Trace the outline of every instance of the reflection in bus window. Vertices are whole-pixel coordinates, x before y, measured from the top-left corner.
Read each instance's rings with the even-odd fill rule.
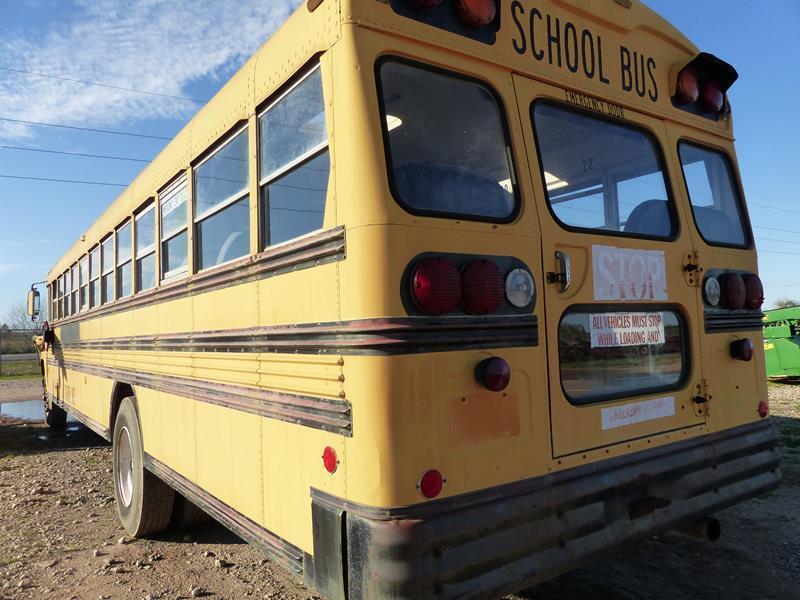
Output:
[[[676,228],[672,209],[656,144],[649,134],[622,124],[545,103],[537,103],[532,111],[549,204],[556,218],[569,227],[598,230],[641,237],[671,238]]]
[[[195,215],[199,269],[207,268],[242,257],[249,252],[248,140],[248,130],[244,128],[195,169]]]
[[[330,168],[327,146],[328,142],[320,71],[317,67],[259,117],[261,159],[260,166],[260,213],[264,247],[280,243],[318,229],[322,228]]]
[[[684,371],[684,347],[680,317],[674,310],[642,313],[633,312],[619,313],[605,313],[571,312],[565,315],[559,326],[559,356],[561,380],[565,394],[575,405],[619,397],[636,396],[677,387],[681,382]]]
[[[484,85],[458,77],[394,61],[385,61],[379,68],[380,86],[390,177],[396,199],[414,212],[460,215],[489,220],[509,220],[515,211],[514,182],[504,117],[493,94]]]
[[[188,194],[185,178],[181,178],[161,192],[159,194],[161,216],[160,220],[161,236],[161,279],[167,279],[177,275],[186,273],[188,264],[188,237],[187,230],[188,208]]]
[[[738,194],[732,180],[732,176],[727,159],[720,153],[686,143],[680,143],[679,151],[685,179],[697,228],[706,242],[717,245],[747,246],[748,239],[743,222]]]

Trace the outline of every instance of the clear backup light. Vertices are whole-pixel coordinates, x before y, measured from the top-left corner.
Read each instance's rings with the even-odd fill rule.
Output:
[[[534,302],[535,298],[535,283],[532,276],[527,270],[521,268],[517,268],[510,271],[507,275],[505,281],[505,291],[506,297],[509,303],[518,308],[523,308],[528,306]]]
[[[707,277],[703,286],[703,293],[706,303],[712,306],[716,306],[719,304],[721,295],[721,290],[719,282],[716,277]]]

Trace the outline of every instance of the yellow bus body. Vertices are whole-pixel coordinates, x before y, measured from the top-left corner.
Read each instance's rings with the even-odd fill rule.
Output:
[[[675,146],[685,138],[722,151],[735,164],[731,119],[709,120],[674,107],[676,69],[698,55],[698,49],[640,2],[578,1],[503,2],[495,44],[485,44],[397,15],[388,3],[371,0],[324,0],[316,6],[303,4],[134,181],[50,271],[53,342],[43,354],[48,398],[108,439],[121,397],[135,395],[149,469],[330,598],[492,596],[541,581],[589,560],[615,544],[677,526],[774,487],[780,479],[774,427],[756,410],[766,394],[761,333],[750,326],[706,333],[700,277],[691,275],[712,268],[758,272],[755,250],[708,245],[696,230]],[[497,92],[506,116],[521,205],[517,218],[506,224],[409,214],[391,197],[376,86],[376,59],[399,57],[479,79]],[[591,285],[593,245],[664,252],[669,303],[677,308],[687,325],[687,377],[674,396],[674,415],[601,430],[602,409],[658,398],[662,393],[577,406],[565,400],[559,381],[558,335],[562,313],[570,306],[596,304]],[[60,309],[56,280],[181,173],[189,172],[226,135],[244,123],[249,127],[250,254],[231,263],[200,271],[190,210],[188,275],[88,311]],[[566,231],[554,224],[548,211],[528,106],[541,98],[646,128],[660,147],[680,227],[670,242]],[[322,229],[263,251],[259,229],[258,114],[279,92],[318,59],[322,75],[330,159],[330,175]],[[508,336],[501,319],[446,329],[409,314],[399,291],[407,266],[423,252],[516,257],[530,267],[538,292],[532,316],[512,345],[492,345]],[[605,81],[568,69],[565,57],[537,61],[530,48],[536,39],[546,53],[543,25],[548,17],[602,39]],[[651,58],[657,67],[643,97],[621,86],[620,45]],[[475,364],[494,355],[511,365],[511,384],[501,393],[487,391],[475,381]],[[570,254],[573,284],[564,294],[546,282],[557,250]],[[441,496],[427,501],[417,489],[421,474],[432,467],[445,475]],[[732,340],[750,337],[756,350],[750,362],[735,361],[728,350]],[[326,472],[320,457],[327,446],[339,457],[335,473]],[[156,264],[161,265],[162,244],[156,241]]]

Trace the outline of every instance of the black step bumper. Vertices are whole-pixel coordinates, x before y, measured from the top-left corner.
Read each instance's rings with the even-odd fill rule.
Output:
[[[354,504],[313,489],[314,557],[306,556],[306,581],[332,599],[399,598],[483,598],[497,596],[537,584],[599,557],[617,545],[682,525],[777,487],[781,478],[776,426],[769,419],[745,426],[528,480],[414,506],[383,509]]]

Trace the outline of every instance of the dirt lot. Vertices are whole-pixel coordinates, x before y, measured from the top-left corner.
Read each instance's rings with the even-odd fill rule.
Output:
[[[189,528],[174,528],[151,540],[130,540],[124,537],[115,515],[109,445],[81,426],[73,423],[64,435],[51,435],[43,425],[0,416],[0,599],[52,599],[185,598],[276,598],[301,599],[318,597],[225,529],[212,522]],[[780,428],[784,449],[784,485],[777,491],[720,513],[722,539],[714,545],[672,534],[654,537],[641,544],[624,547],[610,557],[513,597],[534,600],[582,600],[681,599],[800,598],[800,385],[770,385],[771,408]],[[20,398],[20,386],[0,385],[0,400],[13,393]]]

